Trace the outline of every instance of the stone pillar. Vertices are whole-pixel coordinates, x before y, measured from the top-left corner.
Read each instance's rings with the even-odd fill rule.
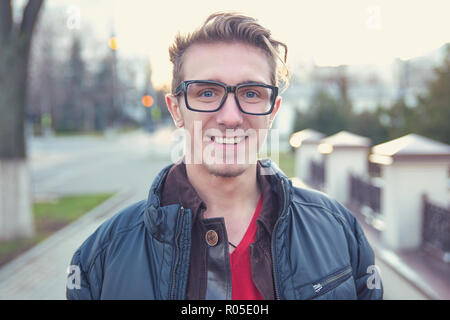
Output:
[[[373,147],[370,161],[381,165],[381,173],[384,183],[381,200],[381,212],[384,217],[385,228],[382,235],[384,243],[393,250],[410,250],[418,248],[422,241],[422,197],[425,193],[430,200],[447,208],[449,202],[448,183],[448,173],[450,162],[450,146],[415,134],[410,134],[397,139]]]
[[[321,160],[322,156],[319,152],[317,148],[321,140],[325,135],[317,131],[310,129],[305,129],[295,133],[291,135],[290,141],[290,145],[295,148],[295,176],[304,182],[308,181],[309,176],[310,160]]]
[[[368,156],[369,148],[371,143],[370,139],[346,131],[342,131],[321,140],[318,148],[320,153],[324,154],[325,185],[324,191],[332,197],[342,203],[346,203],[349,199],[350,186],[349,183],[349,174],[352,173],[358,175],[367,175],[368,169]]]

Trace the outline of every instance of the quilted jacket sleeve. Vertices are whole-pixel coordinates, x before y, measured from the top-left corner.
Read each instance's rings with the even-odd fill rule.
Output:
[[[68,273],[66,289],[66,298],[69,300],[91,300],[92,296],[87,274],[83,267],[81,263],[80,254],[79,250],[75,252],[68,270]]]
[[[375,257],[374,252],[366,237],[360,224],[353,214],[346,208],[336,201],[334,201],[347,229],[347,237],[350,255],[352,262],[353,275],[355,280],[355,284],[357,292],[357,296],[359,300],[378,300],[383,298],[383,288],[379,269],[375,264]]]
[[[354,262],[356,273],[355,282],[357,291],[358,299],[362,300],[375,300],[383,298],[383,289],[380,272],[378,266],[375,265],[374,257],[374,253],[358,221],[354,218],[354,234],[356,239],[357,245],[355,254],[356,258]]]
[[[66,292],[66,298],[69,300],[95,300],[100,299],[102,283],[102,256],[103,250],[98,250],[93,254],[88,250],[84,250],[88,252],[83,253],[83,249],[85,249],[86,243],[85,243],[75,252],[68,270],[69,272],[67,279]]]

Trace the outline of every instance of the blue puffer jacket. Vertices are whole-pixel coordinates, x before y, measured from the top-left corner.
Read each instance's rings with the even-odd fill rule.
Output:
[[[160,206],[161,185],[171,166],[168,166],[159,173],[152,185],[147,201],[142,201],[131,206],[102,224],[81,246],[75,253],[72,259],[67,291],[67,299],[185,299],[190,257],[192,213],[179,205]],[[269,178],[279,191],[280,213],[272,234],[273,275],[276,299],[382,299],[383,291],[374,263],[374,254],[358,222],[350,212],[337,202],[318,192],[294,187],[282,172],[269,160],[260,164],[274,173]]]

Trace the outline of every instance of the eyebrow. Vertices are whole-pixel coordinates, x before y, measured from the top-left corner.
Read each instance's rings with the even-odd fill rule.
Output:
[[[238,83],[238,85],[250,83],[259,83],[264,84],[264,82],[257,81],[253,80],[246,80],[246,81]]]
[[[251,83],[265,84],[267,83],[259,81],[253,80],[247,80],[240,82],[235,85],[239,85]],[[213,78],[210,78],[206,79],[203,80],[212,81],[220,82],[226,84],[226,83],[217,79]]]

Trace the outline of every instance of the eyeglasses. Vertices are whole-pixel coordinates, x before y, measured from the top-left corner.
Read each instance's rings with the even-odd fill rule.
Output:
[[[278,94],[278,87],[259,83],[247,83],[234,86],[228,86],[225,84],[217,81],[201,80],[191,80],[181,82],[175,90],[175,96],[178,96],[183,91],[186,107],[190,110],[198,112],[216,112],[223,106],[230,92],[234,93],[236,102],[241,112],[252,115],[266,115],[271,113],[274,107],[275,101]]]

